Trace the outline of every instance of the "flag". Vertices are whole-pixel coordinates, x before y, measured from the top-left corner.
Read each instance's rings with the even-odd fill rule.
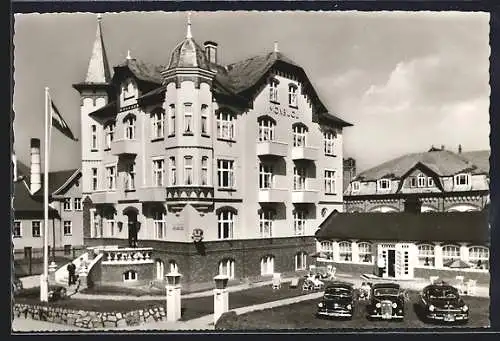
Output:
[[[63,118],[55,104],[51,98],[49,97],[50,98],[51,120],[52,125],[63,134],[69,138],[75,141],[78,141],[78,139],[74,137],[74,136],[71,130],[68,125]]]

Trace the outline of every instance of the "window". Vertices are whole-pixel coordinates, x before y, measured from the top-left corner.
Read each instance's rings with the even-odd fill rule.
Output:
[[[98,141],[97,130],[97,126],[95,125],[91,125],[91,150],[94,151],[98,149]]]
[[[63,224],[63,232],[65,236],[69,236],[72,235],[72,221],[64,221]]]
[[[64,255],[71,255],[72,247],[72,245],[65,244],[63,247],[64,253]]]
[[[327,257],[327,258],[332,259],[333,257],[333,243],[330,241],[322,241],[320,244],[320,252],[325,253],[326,253]]]
[[[372,245],[369,243],[364,242],[360,242],[359,244],[358,242],[358,248],[359,262],[362,263],[372,263]]]
[[[171,157],[169,158],[170,162],[170,185],[175,186],[176,184],[176,164],[175,157]]]
[[[300,252],[295,255],[295,269],[296,271],[301,270],[305,270],[307,267],[307,254],[304,252]]]
[[[413,176],[408,179],[409,183],[409,187],[412,188],[418,187],[417,186],[417,178]]]
[[[219,275],[226,276],[230,279],[234,279],[234,275],[235,269],[234,271],[235,264],[234,260],[228,259],[224,260],[219,263]]]
[[[390,190],[390,180],[388,179],[381,179],[379,180],[378,181],[378,189],[381,190]]]
[[[258,140],[261,141],[270,141],[274,140],[275,136],[274,135],[274,131],[276,123],[274,120],[268,117],[264,117],[259,119],[258,124],[259,122],[259,133]]]
[[[427,177],[423,174],[419,174],[417,178],[418,180],[418,186],[419,188],[426,187],[427,181]]]
[[[469,261],[475,268],[482,269],[488,269],[489,267],[489,248],[479,246],[469,247]]]
[[[274,256],[265,256],[261,258],[261,274],[262,276],[275,274],[274,273]]]
[[[74,198],[74,210],[77,211],[81,211],[82,209],[82,202],[81,198]]]
[[[306,126],[301,124],[296,124],[294,125],[293,126],[293,146],[296,147],[305,147],[306,145],[306,140],[307,132],[308,130]]]
[[[278,86],[279,82],[275,79],[271,79],[270,82],[270,101],[273,102],[278,102]]]
[[[135,139],[135,127],[136,119],[134,116],[130,115],[124,120],[125,128],[125,138],[130,140]]]
[[[104,216],[105,219],[106,233],[109,237],[113,237],[115,234],[115,216],[114,212],[110,211],[112,212],[107,212]]]
[[[259,216],[260,234],[261,238],[271,238],[272,236],[272,228],[274,216],[274,212],[270,210],[265,210],[265,209],[260,211]]]
[[[178,265],[174,260],[170,260],[169,263],[169,268],[171,273],[179,273],[179,270]]]
[[[123,281],[126,282],[133,281],[137,281],[138,278],[137,273],[138,272],[131,270],[129,270],[124,273],[123,274]]]
[[[303,167],[294,167],[294,182],[293,189],[296,190],[305,190],[306,178],[306,169]]]
[[[208,157],[204,156],[203,156],[201,160],[201,185],[203,186],[207,186],[208,184]]]
[[[35,237],[40,237],[41,235],[41,222],[39,221],[32,221],[32,236]]]
[[[64,211],[71,211],[72,209],[72,202],[71,198],[64,198],[63,207]]]
[[[336,136],[336,133],[332,131],[327,131],[323,133],[324,137],[324,151],[325,155],[329,155],[333,156],[335,155],[334,150],[334,144]]]
[[[13,237],[21,237],[22,235],[22,225],[21,221],[14,221],[13,230]]]
[[[360,183],[357,181],[356,181],[352,183],[352,191],[354,192],[358,192],[360,188]]]
[[[203,135],[207,135],[208,133],[208,106],[204,104],[201,107],[201,134]]]
[[[219,160],[217,161],[218,167],[218,187],[221,188],[225,188],[229,189],[234,188],[235,184],[234,177],[234,161],[232,160]]]
[[[158,187],[162,187],[164,184],[164,179],[163,181],[164,175],[164,160],[162,159],[155,159],[157,160],[153,160],[153,186]]]
[[[294,210],[293,213],[294,231],[296,236],[303,235],[305,234],[305,230],[306,218],[307,212],[304,210]]]
[[[152,213],[153,218],[155,238],[158,239],[163,239],[165,236],[166,228],[165,215],[163,211],[159,209],[155,209]]]
[[[172,104],[169,106],[168,113],[169,125],[168,123],[169,131],[169,135],[174,137],[176,128],[175,121],[176,115],[175,106],[176,105]]]
[[[130,163],[127,168],[125,183],[125,190],[126,190],[130,191],[135,190],[135,163]]]
[[[442,248],[443,264],[446,267],[449,263],[453,261],[453,260],[460,259],[460,250],[459,246],[451,245],[447,245]]]
[[[268,189],[273,187],[273,168],[270,164],[260,163],[259,168],[259,188],[262,189]]]
[[[435,265],[435,248],[433,245],[425,244],[421,244],[423,245],[418,245],[418,256],[419,264],[420,266],[429,267],[434,267]]]
[[[234,219],[234,212],[230,210],[221,210],[218,214],[218,239],[232,239],[233,237]]]
[[[192,185],[193,183],[193,160],[192,156],[185,156],[184,159],[184,184],[187,185]]]
[[[190,103],[185,103],[184,106],[184,132],[189,134],[193,132],[193,117],[192,104]]]
[[[115,190],[116,188],[116,166],[110,166],[106,167],[106,171],[107,189],[110,190]]]
[[[114,138],[114,133],[116,125],[114,121],[107,122],[104,128],[105,132],[105,147],[106,149],[110,149],[111,148],[111,144]]]
[[[427,186],[430,187],[434,187],[435,183],[434,185],[434,179],[430,177],[428,177],[428,181]]]
[[[165,115],[163,111],[162,110],[158,110],[158,111],[152,113],[151,116],[151,137],[152,139],[156,139],[163,138],[164,136],[164,121]]]
[[[298,104],[297,97],[297,86],[293,84],[290,84],[288,90],[288,98],[289,106],[293,107],[297,107],[297,102]]]
[[[97,168],[92,168],[92,190],[96,191],[98,188],[98,173]]]
[[[325,193],[330,194],[334,194],[336,193],[335,178],[335,171],[329,170],[325,170],[324,174],[325,180]]]
[[[224,112],[222,111],[217,113],[217,136],[219,139],[230,140],[234,140],[234,115],[228,112]]]
[[[348,262],[352,261],[352,243],[350,242],[340,242],[339,245],[339,251],[340,261],[344,261]]]
[[[465,186],[469,184],[469,178],[468,174],[457,174],[459,175],[455,175],[455,185],[458,186]]]

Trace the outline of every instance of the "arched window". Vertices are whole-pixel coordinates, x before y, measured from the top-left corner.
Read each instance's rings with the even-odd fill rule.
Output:
[[[235,115],[231,112],[227,110],[222,110],[217,112],[216,116],[217,120],[217,138],[227,140],[233,141],[235,138],[234,130],[235,132]]]
[[[306,221],[307,211],[303,209],[293,210],[293,218],[295,235],[297,236],[306,234],[305,233],[305,227]]]
[[[320,244],[320,251],[323,252],[333,252],[333,243],[330,241],[322,241]]]
[[[261,238],[271,238],[273,234],[272,232],[273,228],[273,223],[275,212],[269,209],[263,209],[259,211],[259,216],[260,234]]]
[[[157,109],[152,112],[150,117],[151,121],[151,139],[156,139],[163,138],[164,136],[164,124],[165,114],[163,110],[161,109]]]
[[[427,267],[431,267],[435,266],[435,248],[433,245],[427,244],[420,244],[422,245],[418,245],[418,253],[419,265],[422,266]]]
[[[105,149],[109,149],[111,148],[111,144],[114,139],[114,133],[116,126],[116,122],[113,120],[109,120],[111,121],[106,122],[104,126],[105,136]]]
[[[164,279],[164,262],[160,259],[156,259],[155,261],[156,275],[156,279],[160,281]]]
[[[128,115],[123,121],[125,129],[125,139],[135,139],[136,123],[136,117],[133,115]]]
[[[231,208],[222,208],[217,212],[218,222],[218,239],[233,239],[234,222],[235,218],[236,210]]]
[[[359,262],[362,263],[372,263],[372,258],[373,260],[372,253],[372,244],[365,242],[359,242],[358,245]]]
[[[308,129],[305,125],[300,123],[297,123],[292,126],[293,132],[293,146],[296,147],[305,147],[306,145],[306,140]]]
[[[262,276],[267,275],[272,275],[274,272],[274,256],[270,255],[269,255],[261,258],[261,274]]]
[[[459,246],[451,245],[447,245],[442,248],[443,264],[445,266],[454,260],[460,259],[460,250]]]
[[[234,260],[230,259],[226,259],[219,262],[218,268],[219,266],[219,275],[226,276],[230,279],[234,279],[235,271],[235,264]]]
[[[258,119],[259,129],[258,141],[271,141],[275,139],[275,131],[276,121],[273,119],[267,116],[263,116]]]
[[[475,246],[469,248],[469,261],[473,267],[480,269],[489,269],[489,249],[485,247],[481,246]]]
[[[340,261],[351,262],[352,260],[352,243],[350,242],[344,241],[339,243],[339,251]]]
[[[307,253],[302,251],[300,252],[298,252],[295,256],[295,267],[296,271],[299,270],[305,270],[307,267]]]
[[[179,270],[178,265],[174,260],[170,260],[169,263],[169,272],[174,273],[179,273]]]
[[[289,84],[288,89],[288,100],[289,106],[296,108],[297,108],[298,104],[297,97],[298,89],[297,85],[293,84]]]
[[[278,89],[279,81],[276,79],[272,78],[269,82],[270,92],[270,96],[269,98],[271,102],[279,102],[278,93]]]
[[[137,273],[137,272],[133,270],[129,270],[125,272],[124,272],[122,277],[124,282],[128,282],[137,281],[138,278]]]

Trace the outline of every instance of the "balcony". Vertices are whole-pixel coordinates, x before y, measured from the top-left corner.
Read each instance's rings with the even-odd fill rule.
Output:
[[[111,146],[111,150],[113,155],[136,155],[140,153],[140,144],[138,140],[132,139],[134,140],[128,139],[122,139],[120,140],[116,140],[112,141]]]
[[[141,188],[137,189],[137,196],[139,201],[142,202],[164,202],[166,199],[166,191],[165,187],[148,187],[144,188]]]
[[[257,142],[257,148],[256,148],[258,157],[259,156],[272,156],[285,157],[287,154],[288,148],[288,144],[286,143],[275,141],[263,141],[261,142]]]
[[[92,192],[91,196],[92,202],[95,204],[112,204],[117,203],[118,197],[116,191],[104,190],[100,191]]]
[[[152,256],[153,248],[119,248],[115,249],[108,249],[102,250],[103,256],[101,264],[106,265],[124,265],[145,264],[149,264],[154,263]]]
[[[262,188],[264,189],[259,189],[258,197],[258,201],[261,203],[272,203],[283,202],[287,201],[288,197],[288,190],[286,189],[266,188]]]
[[[318,155],[319,149],[317,148],[302,146],[298,147],[293,147],[292,150],[292,159],[295,160],[306,160],[315,161],[318,159]]]
[[[293,190],[292,193],[292,203],[316,203],[318,200],[318,191],[311,190],[307,190],[303,189],[305,190]]]
[[[190,204],[196,209],[203,212],[211,208],[214,203],[214,188],[207,186],[175,186],[166,188],[166,200],[168,208],[174,211],[180,211],[185,205]]]

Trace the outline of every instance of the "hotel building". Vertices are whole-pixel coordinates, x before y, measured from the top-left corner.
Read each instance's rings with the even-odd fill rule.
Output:
[[[103,270],[88,274],[94,284],[133,284],[162,279],[169,270],[178,269],[186,285],[212,286],[214,275],[223,274],[234,280],[305,270],[311,254],[316,250],[315,231],[329,213],[343,210],[343,170],[342,131],[351,125],[329,112],[319,98],[303,68],[281,53],[275,43],[274,50],[230,65],[221,65],[218,60],[218,44],[209,41],[200,46],[193,37],[189,20],[186,36],[172,51],[165,66],[151,65],[130,56],[110,70],[106,55],[99,17],[96,37],[85,80],[73,86],[81,94],[81,116],[82,188],[84,197],[84,230],[86,245],[93,246],[102,259],[94,266]]]

